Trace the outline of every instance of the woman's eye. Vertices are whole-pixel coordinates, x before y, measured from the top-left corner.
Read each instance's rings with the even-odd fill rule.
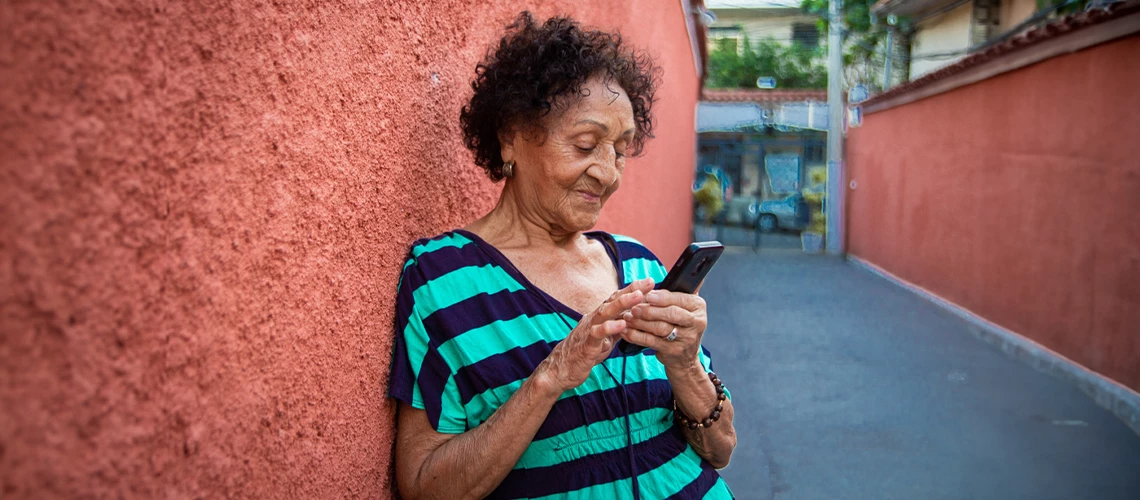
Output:
[[[595,147],[596,146],[579,146],[581,145],[575,147],[583,153],[590,153],[594,151]]]

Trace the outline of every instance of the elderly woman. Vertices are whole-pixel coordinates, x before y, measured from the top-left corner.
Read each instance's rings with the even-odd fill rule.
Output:
[[[706,305],[698,296],[653,289],[666,273],[660,261],[635,239],[591,231],[605,202],[620,186],[627,156],[638,154],[652,130],[651,108],[657,72],[648,58],[627,48],[617,34],[583,29],[568,18],[554,18],[540,25],[524,12],[477,70],[473,96],[460,115],[466,143],[492,180],[506,180],[497,206],[467,227],[414,243],[398,291],[396,346],[391,378],[390,395],[399,400],[396,448],[396,479],[403,498],[731,498],[730,492],[715,470],[726,465],[736,444],[732,406],[700,343],[706,327]],[[615,347],[622,339],[649,349],[627,355]]]

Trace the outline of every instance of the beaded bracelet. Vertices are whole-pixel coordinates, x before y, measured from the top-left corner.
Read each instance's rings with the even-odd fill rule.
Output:
[[[713,383],[716,389],[718,402],[715,408],[708,417],[701,421],[689,420],[680,410],[674,398],[674,412],[675,418],[681,426],[693,430],[700,428],[708,428],[712,426],[713,422],[718,421],[723,407],[723,402],[727,397],[723,384],[713,372],[709,372],[708,376]]]

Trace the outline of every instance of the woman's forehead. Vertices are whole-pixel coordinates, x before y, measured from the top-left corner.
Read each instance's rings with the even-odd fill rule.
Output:
[[[564,107],[558,118],[563,126],[572,126],[584,122],[617,122],[625,128],[633,125],[633,112],[632,105],[624,90],[620,87],[611,83],[607,84],[599,80],[590,80],[581,90],[575,101]]]

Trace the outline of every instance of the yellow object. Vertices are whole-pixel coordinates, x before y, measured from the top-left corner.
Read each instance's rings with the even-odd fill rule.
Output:
[[[822,204],[826,196],[827,168],[822,166],[809,168],[807,173],[808,179],[807,185],[801,192],[810,209],[810,221],[806,229],[807,232],[826,234],[826,217],[822,210]]]
[[[699,189],[694,192],[694,198],[698,204],[704,208],[706,220],[712,220],[716,218],[724,208],[724,201],[720,183],[714,175],[706,174],[706,181]]]

